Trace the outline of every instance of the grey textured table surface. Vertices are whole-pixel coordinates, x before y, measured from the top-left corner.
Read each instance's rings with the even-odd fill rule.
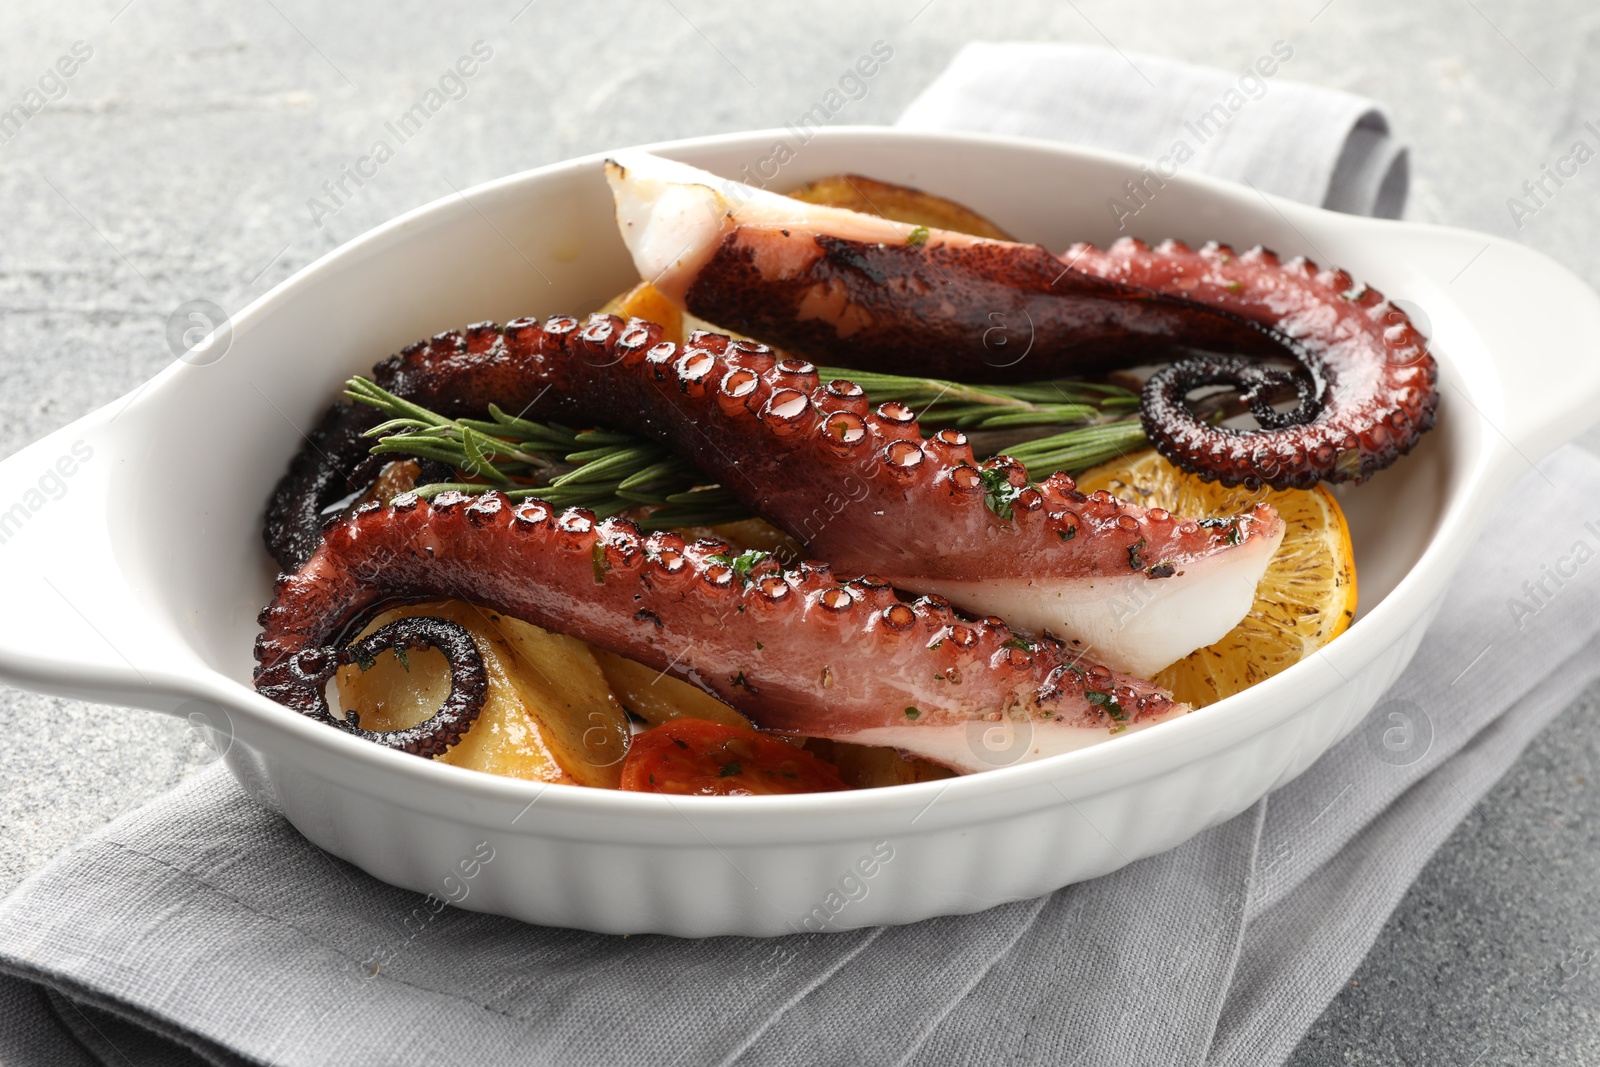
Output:
[[[1529,242],[1600,285],[1600,168],[1583,168],[1518,227],[1506,202],[1581,137],[1585,120],[1600,120],[1596,9],[1586,0],[1520,6],[1508,0],[1298,0],[1292,3],[972,3],[961,0],[808,3],[758,9],[691,0],[577,4],[548,0],[484,0],[454,13],[422,0],[194,0],[9,0],[0,10],[0,111],[20,101],[79,40],[93,53],[20,130],[0,129],[0,454],[9,452],[122,394],[167,363],[166,318],[178,304],[198,296],[234,311],[339,243],[402,211],[492,177],[594,150],[670,137],[785,124],[810,107],[876,39],[891,43],[894,58],[836,122],[888,122],[969,38],[1073,40],[1240,69],[1280,38],[1295,48],[1284,75],[1382,98],[1414,146],[1411,218],[1476,228]],[[1600,1062],[1600,980],[1590,952],[1599,919],[1600,688],[1569,708],[1433,859],[1351,981],[1301,1043],[1294,1064]],[[0,689],[0,893],[79,837],[158,794],[203,764],[208,753],[175,721]],[[494,53],[455,101],[330,217],[315,218],[308,202],[479,39]]]

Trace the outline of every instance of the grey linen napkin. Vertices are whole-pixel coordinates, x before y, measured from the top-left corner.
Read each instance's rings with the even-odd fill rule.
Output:
[[[1411,667],[1364,724],[1298,779],[1241,815],[1170,852],[1043,898],[911,926],[761,940],[605,936],[541,928],[448,908],[418,925],[419,896],[384,885],[313,847],[243,794],[219,766],[81,843],[0,902],[0,1062],[8,1064],[355,1063],[854,1064],[860,1063],[1263,1064],[1281,1061],[1360,959],[1428,856],[1527,743],[1599,671],[1600,619],[1589,607],[1600,577],[1589,567],[1530,602],[1522,583],[1542,577],[1541,565],[1600,550],[1600,528],[1573,517],[1572,500],[1600,500],[1600,459],[1569,447],[1528,473],[1470,558]],[[1320,90],[1295,89],[1312,121],[1234,139],[1264,145],[1261,168],[1226,171],[1280,191],[1270,173],[1302,167],[1306,199],[1328,203],[1330,187],[1374,168],[1341,164],[1370,105],[1318,102]],[[1076,132],[1070,124],[1019,126],[1029,107],[980,95],[986,125],[961,93],[972,49],[908,113],[1061,137]],[[1145,73],[1179,89],[1118,98],[1124,123],[1154,130],[1187,122],[1197,80],[1234,78],[1137,59]],[[1075,48],[1049,61],[1073,84],[1072,63],[1124,61]],[[1355,206],[1371,210],[1382,183],[1367,182]],[[378,949],[394,957],[374,976],[364,963]],[[1245,107],[1232,120],[1236,131],[1267,111]],[[1082,129],[1103,134],[1113,124],[1091,114]],[[1016,67],[1038,51],[1018,47]]]
[[[965,46],[943,74],[909,106],[897,125],[919,129],[961,129],[1074,142],[1148,158],[1164,172],[1187,169],[1253,185],[1260,190],[1331,209],[1386,218],[1400,218],[1408,188],[1408,162],[1405,144],[1391,136],[1387,111],[1370,100],[1345,92],[1293,82],[1294,48],[1289,42],[1275,40],[1250,62],[1228,72],[1104,48],[1052,43],[975,43]]]

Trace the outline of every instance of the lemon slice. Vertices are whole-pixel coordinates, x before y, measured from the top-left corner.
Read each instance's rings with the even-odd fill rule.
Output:
[[[1194,652],[1159,672],[1154,679],[1180,699],[1197,707],[1216,702],[1276,674],[1321,648],[1347,628],[1357,607],[1357,581],[1349,529],[1339,505],[1326,489],[1288,490],[1228,488],[1181,471],[1152,450],[1096,466],[1077,479],[1079,489],[1086,493],[1101,489],[1146,507],[1162,507],[1180,516],[1196,518],[1237,514],[1264,500],[1273,506],[1286,522],[1285,537],[1257,589],[1255,601],[1246,617],[1219,641]]]

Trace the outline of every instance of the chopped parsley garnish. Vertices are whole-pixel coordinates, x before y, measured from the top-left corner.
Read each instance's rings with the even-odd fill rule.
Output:
[[[913,246],[919,246],[925,244],[929,238],[930,234],[929,228],[924,225],[918,225],[907,235],[906,244]]]
[[[592,559],[593,577],[596,584],[604,584],[606,572],[610,569],[610,564],[607,558],[605,546],[602,541],[597,540],[592,547]]]
[[[904,713],[908,719],[915,720],[919,718],[921,713],[919,709],[914,706],[909,706],[905,708]]]
[[[1027,652],[1034,652],[1036,645],[1024,638],[1015,636],[1002,643],[1002,648],[1015,649]]]
[[[707,560],[730,567],[743,585],[748,585],[751,580],[751,574],[754,567],[769,557],[771,553],[759,550],[751,549],[734,556],[724,553],[710,556]]]
[[[1177,572],[1176,564],[1170,561],[1162,561],[1150,567],[1147,572],[1148,576],[1153,579],[1170,578]]]
[[[737,775],[743,771],[739,760],[733,760],[723,765],[718,772],[718,777],[727,777]]]
[[[1204,528],[1212,529],[1227,528],[1227,533],[1224,540],[1230,546],[1240,544],[1243,540],[1243,535],[1239,527],[1237,518],[1212,517],[1198,520],[1197,524]]]
[[[985,490],[985,505],[997,516],[1006,520],[1012,519],[1014,514],[1012,503],[1021,492],[1021,488],[1013,487],[1009,482],[1007,469],[1002,467],[993,467],[980,471],[980,477]]]
[[[734,687],[741,687],[750,688],[744,673],[741,669],[732,680],[730,684]]]
[[[1128,551],[1129,564],[1132,569],[1142,569],[1144,565],[1142,557],[1142,552],[1145,547],[1147,542],[1145,538],[1141,537],[1137,542],[1129,546]]]
[[[1057,534],[1062,542],[1073,540],[1077,533],[1077,526],[1073,525],[1065,528],[1057,530]]]
[[[1086,690],[1085,697],[1089,703],[1104,708],[1113,720],[1118,723],[1124,723],[1128,720],[1126,713],[1112,693],[1095,690]]]

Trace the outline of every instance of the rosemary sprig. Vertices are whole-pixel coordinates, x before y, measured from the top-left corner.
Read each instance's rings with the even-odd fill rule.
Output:
[[[443,462],[473,481],[431,483],[416,490],[426,498],[451,489],[473,493],[496,487],[515,500],[535,496],[557,507],[584,506],[605,517],[634,507],[668,505],[670,496],[693,490],[698,475],[692,465],[661,444],[608,430],[582,430],[510,416],[494,404],[489,407],[490,420],[448,419],[388,391],[360,376],[347,382],[345,396],[378,409],[391,418],[366,432],[376,439],[372,453],[404,455]],[[717,522],[742,517],[742,511]]]
[[[1032,473],[1045,474],[1062,471],[1075,475],[1090,468],[1117,458],[1142,446],[1147,438],[1140,422],[1136,417],[1081,428],[1038,438],[1018,444],[1006,450],[1007,455],[1021,463]]]
[[[1119,386],[1070,380],[1056,380],[1007,385],[970,385],[948,380],[906,377],[825,367],[818,370],[823,379],[846,378],[861,386],[874,403],[898,401],[918,411],[923,428],[993,429],[1006,427],[1065,426],[1102,421],[1138,408],[1139,395]]]
[[[347,383],[345,396],[382,411],[389,418],[366,433],[376,439],[371,452],[437,460],[458,470],[464,480],[426,484],[415,491],[427,498],[450,489],[471,493],[496,488],[514,499],[537,497],[553,506],[586,506],[601,517],[639,509],[645,526],[659,528],[722,524],[749,517],[749,513],[726,488],[708,484],[692,464],[660,443],[623,432],[574,428],[512,416],[491,404],[488,419],[449,419],[357,376]],[[895,400],[917,410],[924,433],[951,427],[980,432],[974,440],[1006,441],[1005,452],[1040,477],[1060,469],[1074,474],[1139,446],[1145,438],[1136,415],[1138,396],[1119,386],[1068,380],[977,386],[951,381],[857,372],[840,368],[820,368],[823,378],[847,377],[861,385],[876,404]]]

